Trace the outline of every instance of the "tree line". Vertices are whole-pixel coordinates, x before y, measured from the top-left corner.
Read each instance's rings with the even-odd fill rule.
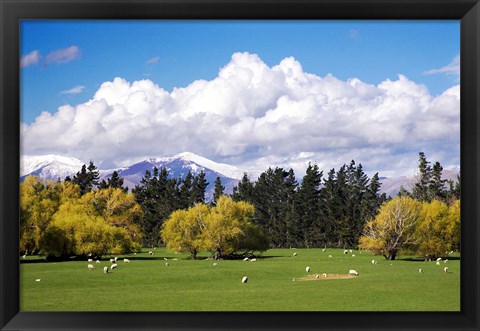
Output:
[[[270,168],[260,174],[256,181],[250,181],[247,172],[234,188],[230,197],[233,203],[246,203],[252,207],[247,219],[258,230],[259,242],[268,242],[270,247],[355,247],[363,241],[371,223],[381,212],[380,208],[390,201],[390,197],[380,193],[381,183],[377,172],[370,178],[364,173],[362,165],[352,160],[349,164],[345,164],[337,170],[331,169],[325,177],[316,163],[309,164],[302,179],[298,182],[293,169]],[[54,248],[45,244],[53,229],[68,228],[72,222],[55,227],[51,225],[50,232],[46,231],[52,220],[61,225],[60,218],[66,219],[69,212],[78,216],[72,217],[79,222],[82,214],[109,219],[98,203],[99,195],[114,195],[135,203],[136,207],[122,215],[128,219],[128,225],[136,228],[130,247],[145,246],[169,245],[165,232],[165,222],[169,219],[183,219],[197,206],[205,204],[204,210],[218,218],[219,213],[215,212],[217,204],[226,193],[219,176],[215,181],[213,200],[206,204],[205,191],[208,185],[204,171],[195,175],[189,171],[184,178],[172,178],[166,168],[147,170],[140,182],[130,193],[123,185],[123,180],[116,171],[106,180],[99,181],[99,171],[91,161],[72,177],[56,183],[27,178],[21,187],[22,249],[32,252],[47,247],[58,255],[86,251],[77,249]],[[431,166],[423,153],[419,153],[419,169],[416,183],[410,192],[401,187],[398,197],[407,197],[416,201],[429,203],[437,201],[449,206],[460,198],[460,180],[447,182],[441,178],[443,167],[437,162]],[[95,250],[100,253],[114,250],[108,247]],[[70,207],[63,207],[65,197],[69,197]],[[119,227],[117,223],[106,221],[106,225]],[[73,193],[62,196],[64,190]],[[71,231],[80,233],[81,229],[75,229]],[[64,230],[64,238],[69,233]]]

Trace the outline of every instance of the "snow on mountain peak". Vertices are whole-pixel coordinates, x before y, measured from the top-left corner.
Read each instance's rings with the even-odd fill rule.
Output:
[[[20,158],[20,176],[24,176],[44,168],[49,168],[52,173],[58,170],[61,175],[72,172],[75,173],[80,170],[84,163],[76,158],[58,155],[51,154],[49,155],[39,155],[37,156],[25,155]]]

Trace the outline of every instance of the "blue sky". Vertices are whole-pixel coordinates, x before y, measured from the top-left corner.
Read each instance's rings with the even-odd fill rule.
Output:
[[[25,55],[37,49],[43,54],[75,45],[80,48],[80,58],[65,65],[59,64],[30,66],[22,70],[22,121],[29,123],[43,111],[55,112],[58,106],[67,103],[79,103],[89,99],[102,82],[118,77],[131,81],[149,78],[168,91],[175,87],[183,87],[197,79],[212,79],[229,60],[233,53],[246,51],[258,54],[266,64],[273,66],[286,57],[293,56],[302,64],[305,71],[323,76],[329,73],[342,80],[356,77],[368,83],[377,84],[387,78],[393,79],[400,73],[417,82],[427,85],[431,93],[438,94],[451,86],[455,78],[451,76],[425,75],[424,71],[445,66],[460,52],[460,27],[458,21],[404,21],[400,22],[344,21],[285,21],[281,22],[223,21],[176,21],[168,22],[146,21],[23,21],[21,25],[21,54]],[[78,95],[63,95],[59,93],[79,85],[85,86],[84,91]],[[159,62],[147,65],[146,60],[159,57]]]
[[[286,58],[292,57],[302,66],[302,72],[325,78],[328,73],[341,82],[356,78],[367,84],[376,86],[387,81],[399,81],[399,74],[409,82],[426,86],[428,95],[432,100],[450,88],[459,84],[459,77],[454,67],[459,55],[460,45],[460,21],[236,21],[21,21],[21,120],[31,128],[35,126],[35,119],[44,111],[54,116],[62,105],[69,105],[75,108],[91,100],[104,82],[111,82],[119,76],[129,83],[146,79],[150,80],[168,93],[179,87],[188,87],[193,81],[204,80],[211,82],[218,78],[220,69],[233,61],[233,54],[245,52],[257,56],[269,69],[277,66]],[[208,151],[197,149],[206,156],[226,161],[248,162],[226,151],[244,144],[238,142],[223,150]],[[259,141],[250,143],[242,152],[257,151],[268,145]],[[370,137],[349,147],[357,149],[375,143],[378,149],[379,143]],[[117,155],[104,164],[120,164],[120,158],[135,159],[141,156]],[[64,147],[58,153],[70,153],[86,158],[87,152],[80,153],[77,149]],[[56,152],[55,148],[32,148],[31,153]],[[409,153],[425,146],[403,147],[397,153]],[[458,164],[458,160],[439,155],[445,163]],[[271,106],[281,100],[279,94],[264,105]],[[143,152],[167,153],[172,151],[151,149]],[[242,63],[256,60],[248,56]],[[379,144],[388,149],[388,142]],[[259,159],[259,153],[252,152]]]

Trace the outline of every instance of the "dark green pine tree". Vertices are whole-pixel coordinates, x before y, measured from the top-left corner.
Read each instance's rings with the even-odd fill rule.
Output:
[[[189,170],[187,174],[181,183],[180,192],[180,201],[181,209],[186,209],[192,206],[191,203],[191,197],[190,199],[193,182],[194,177],[190,170]]]
[[[206,177],[206,173],[202,170],[198,175],[194,176],[192,186],[190,197],[191,205],[193,205],[196,203],[204,203],[205,201],[205,195],[206,189],[209,183],[207,182]]]
[[[397,196],[402,197],[411,197],[411,193],[409,191],[405,189],[403,185],[401,185],[398,193]]]
[[[122,189],[124,192],[128,192],[128,187],[123,187],[124,179],[120,177],[117,171],[114,171],[111,176],[112,177],[107,178],[106,182],[103,178],[102,181],[98,184],[98,188],[101,189],[109,188],[109,187]]]
[[[429,189],[429,185],[431,181],[432,175],[432,170],[430,164],[427,160],[424,152],[419,152],[419,164],[418,169],[419,171],[417,181],[412,191],[412,198],[422,201],[431,201],[431,195]]]
[[[304,235],[303,242],[303,247],[318,246],[323,246],[325,242],[324,230],[325,224],[322,222],[320,212],[320,187],[322,180],[323,172],[320,171],[317,164],[313,164],[309,163],[297,194],[296,205],[296,212],[300,222],[298,226]]]
[[[88,167],[84,164],[79,172],[73,177],[72,182],[79,185],[82,196],[83,195],[91,191],[98,183],[99,173],[96,167],[91,160]]]
[[[445,201],[447,197],[447,193],[445,189],[446,180],[442,179],[442,174],[443,168],[438,161],[433,164],[430,182],[428,188],[431,200],[436,199],[443,201]]]
[[[233,189],[232,199],[235,201],[243,201],[252,203],[253,201],[253,195],[254,187],[253,183],[251,183],[248,177],[248,174],[245,172],[240,182]]]
[[[217,176],[215,182],[213,198],[212,203],[214,205],[216,205],[217,200],[221,197],[220,196],[224,195],[224,192],[225,188],[222,184],[221,179],[219,176]]]

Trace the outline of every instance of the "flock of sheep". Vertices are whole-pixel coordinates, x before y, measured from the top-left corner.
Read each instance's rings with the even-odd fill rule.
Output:
[[[119,257],[116,257],[109,260],[111,264],[109,269],[109,267],[104,265],[103,272],[106,274],[118,267],[117,261]],[[359,272],[351,268],[348,273],[349,276],[359,276]],[[442,258],[438,258],[436,261],[436,265],[441,265],[442,261],[445,265],[448,261],[448,259],[442,260]],[[343,254],[351,254],[352,258],[356,256],[351,249],[349,250],[344,250]],[[248,280],[248,276],[245,275],[241,280],[241,284],[247,284]],[[249,258],[247,257],[242,260],[245,261],[255,262],[258,260],[255,258]],[[95,270],[94,264],[89,263],[87,266],[89,270]],[[305,270],[308,274],[311,270],[310,266],[306,266]],[[125,257],[123,260],[124,263],[130,263],[131,261]],[[374,259],[370,262],[375,265],[379,262]],[[323,273],[322,275],[325,279],[328,277],[327,273]],[[448,267],[446,267],[443,269],[445,273],[448,273]],[[293,252],[293,258],[299,254],[297,252]],[[148,254],[150,255],[154,255],[154,251],[149,251]],[[418,272],[423,274],[424,270],[420,268]],[[213,265],[214,267],[218,266],[218,262],[214,262]],[[89,258],[87,262],[93,262],[93,259]],[[99,264],[101,261],[97,259],[95,263]],[[165,266],[169,266],[169,262],[165,262]],[[317,279],[321,277],[317,274],[316,276]],[[325,248],[321,251],[325,252],[327,250]],[[332,258],[332,254],[327,257]],[[163,259],[166,261],[169,259],[165,258]],[[175,257],[173,260],[177,260]]]
[[[108,266],[104,266],[103,271],[106,275],[109,271],[116,269],[118,266],[118,264],[116,263],[118,259],[118,257],[114,257],[116,258],[111,258],[110,261],[111,264],[110,269]],[[87,266],[88,270],[95,270],[95,266],[92,264],[88,264]],[[126,258],[122,260],[124,263],[128,263],[132,262],[128,259]],[[102,262],[101,261],[97,259],[95,262],[98,264]],[[93,259],[89,258],[88,261],[89,262],[93,262]]]

